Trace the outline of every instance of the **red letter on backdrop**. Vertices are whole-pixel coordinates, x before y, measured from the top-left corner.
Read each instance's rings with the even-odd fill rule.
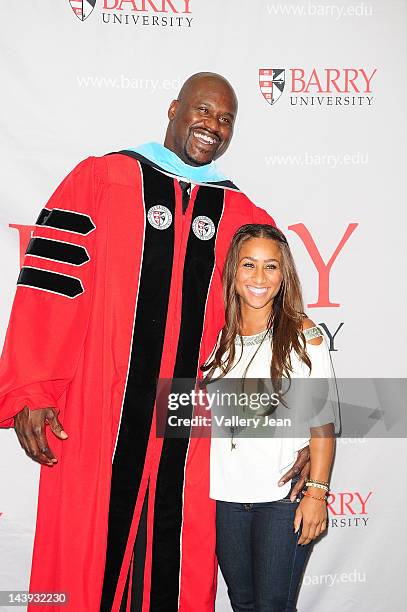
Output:
[[[9,227],[17,229],[19,233],[20,267],[22,266],[25,253],[30,239],[35,228],[35,226],[30,225],[10,224],[9,223]]]
[[[304,224],[300,223],[287,227],[292,231],[296,232],[303,242],[313,262],[317,269],[319,280],[318,298],[316,303],[306,305],[309,307],[339,307],[340,303],[330,303],[329,292],[330,272],[333,264],[347,241],[359,223],[350,223],[347,228],[342,238],[327,264],[325,264],[309,231]]]
[[[293,93],[299,93],[304,91],[305,85],[305,81],[303,77],[304,77],[305,71],[301,68],[292,68],[291,70],[292,80],[291,89]],[[301,83],[301,87],[298,89],[296,89],[295,84],[297,82]],[[295,73],[299,73],[298,77]]]
[[[359,499],[361,503],[361,510],[360,514],[367,514],[366,508],[366,504],[372,494],[372,492],[371,490],[366,498],[367,499],[363,499],[359,492],[356,493],[356,495]]]

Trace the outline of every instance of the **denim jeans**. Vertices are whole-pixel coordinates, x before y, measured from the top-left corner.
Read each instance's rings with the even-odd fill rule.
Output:
[[[295,513],[300,501],[290,502],[289,495],[284,499],[275,502],[257,503],[239,503],[218,501],[216,506],[217,552],[218,561],[228,589],[228,593],[234,612],[295,612],[299,583],[313,543],[304,546],[297,544],[301,529],[295,535],[293,525]]]

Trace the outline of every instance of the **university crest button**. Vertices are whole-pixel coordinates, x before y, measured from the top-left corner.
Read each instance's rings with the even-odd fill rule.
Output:
[[[201,240],[205,240],[205,241],[210,239],[214,236],[215,232],[215,226],[212,220],[206,216],[199,216],[194,219],[192,224],[192,228],[195,236]]]
[[[147,215],[149,223],[155,228],[161,230],[165,230],[171,225],[172,221],[172,214],[170,210],[166,207],[161,205],[155,205],[148,210],[148,215]]]

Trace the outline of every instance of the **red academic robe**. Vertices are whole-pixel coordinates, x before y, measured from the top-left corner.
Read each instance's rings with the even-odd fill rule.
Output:
[[[53,468],[42,466],[30,591],[67,592],[70,600],[65,609],[75,612],[119,611],[166,612],[209,612],[214,609],[217,569],[215,555],[214,502],[209,499],[209,442],[208,438],[166,439],[155,436],[155,398],[157,378],[194,378],[200,374],[199,366],[209,356],[224,321],[221,272],[232,235],[243,223],[275,223],[231,183],[193,185],[189,205],[184,215],[178,179],[135,155],[115,154],[83,161],[64,180],[41,213],[21,270],[0,368],[0,419],[2,426],[12,426],[12,417],[23,408],[57,407],[69,439],[60,442],[48,431],[48,439],[59,461]],[[45,604],[31,608],[37,612],[56,609]]]

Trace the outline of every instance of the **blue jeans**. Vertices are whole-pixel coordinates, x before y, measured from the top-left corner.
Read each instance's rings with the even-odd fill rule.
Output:
[[[231,604],[234,612],[295,612],[299,583],[312,546],[312,542],[305,546],[297,544],[301,529],[295,535],[293,525],[294,518],[299,502],[290,502],[289,495],[284,499],[275,502],[259,503],[239,503],[218,501],[216,506],[217,554],[219,565],[226,583]]]

